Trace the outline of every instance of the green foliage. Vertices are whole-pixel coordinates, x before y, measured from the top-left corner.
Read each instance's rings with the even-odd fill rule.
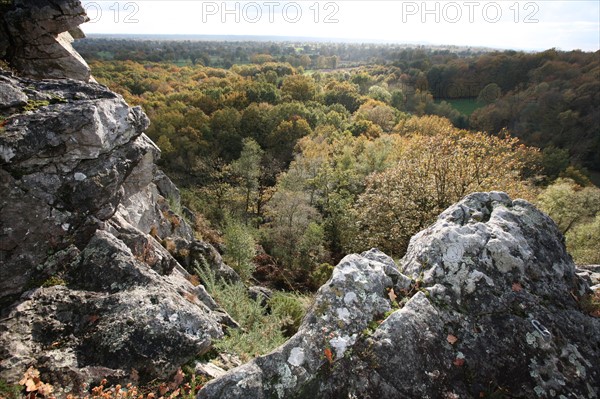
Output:
[[[226,231],[229,225],[250,226],[266,253],[260,259],[261,274],[299,290],[314,289],[329,277],[325,264],[335,264],[344,254],[379,244],[399,256],[408,237],[430,221],[441,209],[473,190],[500,189],[517,196],[533,197],[527,178],[546,183],[557,176],[573,178],[581,187],[589,183],[583,172],[568,164],[576,158],[588,163],[593,156],[593,121],[596,84],[589,78],[594,65],[591,55],[575,52],[461,54],[388,46],[357,47],[344,44],[301,44],[286,47],[279,44],[209,44],[205,43],[119,42],[108,40],[81,44],[90,51],[110,52],[116,61],[91,63],[96,79],[111,86],[133,104],[143,106],[152,121],[148,134],[162,149],[161,167],[181,186],[185,205],[198,214],[198,236],[219,243],[219,229],[227,234],[235,253],[225,253],[226,259],[246,277],[251,274],[250,252],[240,250],[251,247],[243,230]],[[548,148],[542,154],[521,146],[514,140],[503,140],[506,126],[526,141]],[[470,125],[483,127],[496,137],[456,130]],[[492,106],[482,106],[474,100],[480,93],[482,99],[496,99]],[[339,68],[335,70],[305,72],[304,68]],[[482,107],[469,118],[472,108]],[[387,199],[400,205],[389,206]]]
[[[224,310],[240,324],[241,329],[228,329],[226,337],[215,343],[215,348],[221,351],[236,354],[244,361],[269,352],[285,342],[287,336],[295,333],[305,313],[309,299],[295,294],[275,292],[269,303],[272,312],[260,304],[260,299],[254,300],[249,297],[246,287],[242,283],[229,284],[218,280],[211,270],[206,266],[204,267],[196,267],[196,271],[210,294]]]
[[[542,150],[542,167],[545,175],[550,181],[554,181],[562,172],[566,170],[569,165],[569,154],[568,150],[558,148],[554,146],[548,146]]]
[[[65,280],[61,278],[56,276],[52,276],[42,283],[41,287],[49,287],[61,285],[62,286],[67,286],[67,284]]]
[[[567,248],[576,263],[585,264],[600,263],[600,225],[600,189],[594,186],[582,187],[578,185],[571,179],[559,178],[539,195],[538,200],[539,207],[546,212],[557,224],[559,228],[566,236]]]
[[[50,105],[50,102],[46,100],[29,100],[25,106],[24,105],[23,111],[26,112],[34,111],[39,108]]]
[[[584,222],[574,226],[566,235],[566,241],[568,249],[576,263],[581,264],[600,264],[600,212],[597,212],[596,217],[590,222]]]
[[[8,383],[4,380],[0,378],[0,398],[11,399],[20,399],[21,397],[21,389],[22,387],[18,385],[13,385]]]
[[[282,292],[275,292],[268,302],[268,306],[271,310],[271,314],[279,320],[284,330],[285,336],[290,337],[297,331],[307,311],[309,303],[306,298],[297,294]]]
[[[230,219],[227,223],[224,233],[224,240],[225,246],[224,259],[239,275],[245,281],[251,277],[255,267],[252,261],[256,253],[256,243],[252,234],[249,228],[241,223]]]
[[[331,278],[334,266],[328,263],[322,263],[315,268],[315,269],[311,274],[311,279],[313,283],[313,286],[319,287],[323,285]]]
[[[542,210],[549,214],[556,223],[563,234],[567,233],[576,225],[581,222],[588,222],[596,216],[600,210],[600,189],[592,186],[588,187],[582,187],[576,184],[573,180],[560,178],[544,190],[538,197],[538,204]]]

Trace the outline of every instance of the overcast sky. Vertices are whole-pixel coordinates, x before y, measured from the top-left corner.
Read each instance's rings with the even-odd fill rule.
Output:
[[[334,1],[316,0],[280,1],[271,0],[257,1],[211,1],[189,0],[185,1],[141,0],[129,1],[96,0],[82,2],[92,21],[81,26],[86,33],[241,35],[253,35],[308,37],[388,42],[463,45],[532,50],[541,50],[554,47],[562,50],[581,49],[587,51],[597,51],[600,47],[600,2],[595,0],[571,1],[548,0],[528,1],[505,0],[491,1],[399,1],[340,0]]]

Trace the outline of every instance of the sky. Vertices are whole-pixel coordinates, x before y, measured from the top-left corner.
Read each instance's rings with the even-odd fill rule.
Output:
[[[600,49],[600,0],[554,0],[438,1],[432,0],[422,1],[393,0],[387,1],[357,0],[299,0],[295,1],[267,0],[248,1],[154,0],[92,0],[82,2],[91,21],[82,26],[85,33],[127,34],[237,35],[266,36],[308,37],[355,41],[492,47],[502,49],[539,50],[549,49],[596,51]]]

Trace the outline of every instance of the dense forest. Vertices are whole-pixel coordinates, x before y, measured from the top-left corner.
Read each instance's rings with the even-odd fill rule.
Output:
[[[394,256],[402,256],[411,236],[433,221],[442,210],[472,191],[499,190],[540,203],[559,223],[580,262],[597,262],[592,237],[599,238],[598,189],[592,185],[588,174],[600,170],[600,63],[597,53],[547,51],[540,53],[494,52],[374,45],[277,43],[229,43],[87,39],[76,46],[91,63],[95,78],[123,95],[132,104],[141,105],[153,121],[147,133],[162,150],[162,167],[181,186],[189,217],[202,238],[220,246],[228,260],[243,277],[266,281],[278,288],[312,291],[325,281],[333,265],[342,255],[376,246]]]

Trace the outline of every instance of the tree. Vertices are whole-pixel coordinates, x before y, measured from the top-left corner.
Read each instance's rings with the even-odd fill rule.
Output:
[[[477,102],[485,105],[493,103],[501,97],[501,88],[495,83],[490,83],[483,88],[480,92],[477,98]]]
[[[369,88],[368,95],[375,100],[380,101],[387,104],[391,104],[392,102],[392,95],[386,88],[379,86],[373,86]]]
[[[374,100],[371,99],[361,105],[355,114],[356,119],[361,120],[368,120],[379,126],[384,132],[390,132],[396,123],[396,115],[397,111],[392,107],[380,101]]]
[[[320,219],[319,213],[310,203],[309,196],[303,192],[285,188],[285,183],[282,183],[268,205],[267,214],[270,220],[266,233],[267,238],[266,247],[270,249],[270,253],[285,267],[291,270],[303,269],[310,271],[320,263],[317,254],[323,253],[322,232],[318,224]]]
[[[317,91],[317,87],[312,77],[304,75],[289,75],[283,81],[281,91],[285,94],[289,95],[293,100],[304,102],[313,100]]]
[[[225,250],[224,253],[224,259],[240,276],[243,281],[247,280],[251,277],[254,267],[252,260],[256,253],[256,242],[248,227],[231,219],[227,221],[224,233]]]
[[[241,189],[243,193],[244,202],[243,213],[245,219],[251,212],[250,206],[254,201],[253,197],[257,197],[260,184],[259,180],[262,174],[261,167],[261,163],[264,152],[256,142],[250,138],[243,139],[243,147],[239,158],[231,163],[231,171],[238,180]]]
[[[403,255],[411,237],[434,220],[437,215],[449,206],[470,192],[496,190],[506,191],[514,197],[531,197],[531,193],[526,183],[521,181],[521,173],[524,168],[527,151],[519,146],[516,139],[491,137],[482,133],[473,133],[454,130],[443,134],[428,136],[416,135],[405,138],[401,148],[402,154],[397,164],[391,168],[368,177],[366,191],[360,195],[353,208],[356,220],[356,237],[353,243],[353,250],[360,250],[375,246],[388,253],[397,256]]]
[[[324,97],[324,101],[326,105],[339,104],[343,105],[350,113],[354,113],[359,107],[362,102],[361,98],[356,86],[348,82],[340,82],[334,81],[326,85]]]
[[[582,222],[588,222],[596,216],[600,211],[600,189],[593,187],[582,187],[576,184],[573,180],[564,178],[558,178],[555,182],[544,190],[538,197],[538,203],[541,209],[548,213],[557,224],[562,233],[565,234],[578,224]]]
[[[566,238],[567,248],[577,264],[600,264],[600,212],[590,223],[582,223],[576,226],[570,231],[567,233]]]
[[[268,151],[274,155],[274,157],[286,165],[292,160],[292,153],[298,139],[308,135],[313,131],[307,121],[298,117],[296,117],[289,120],[282,121],[271,134],[269,142],[269,147]]]

